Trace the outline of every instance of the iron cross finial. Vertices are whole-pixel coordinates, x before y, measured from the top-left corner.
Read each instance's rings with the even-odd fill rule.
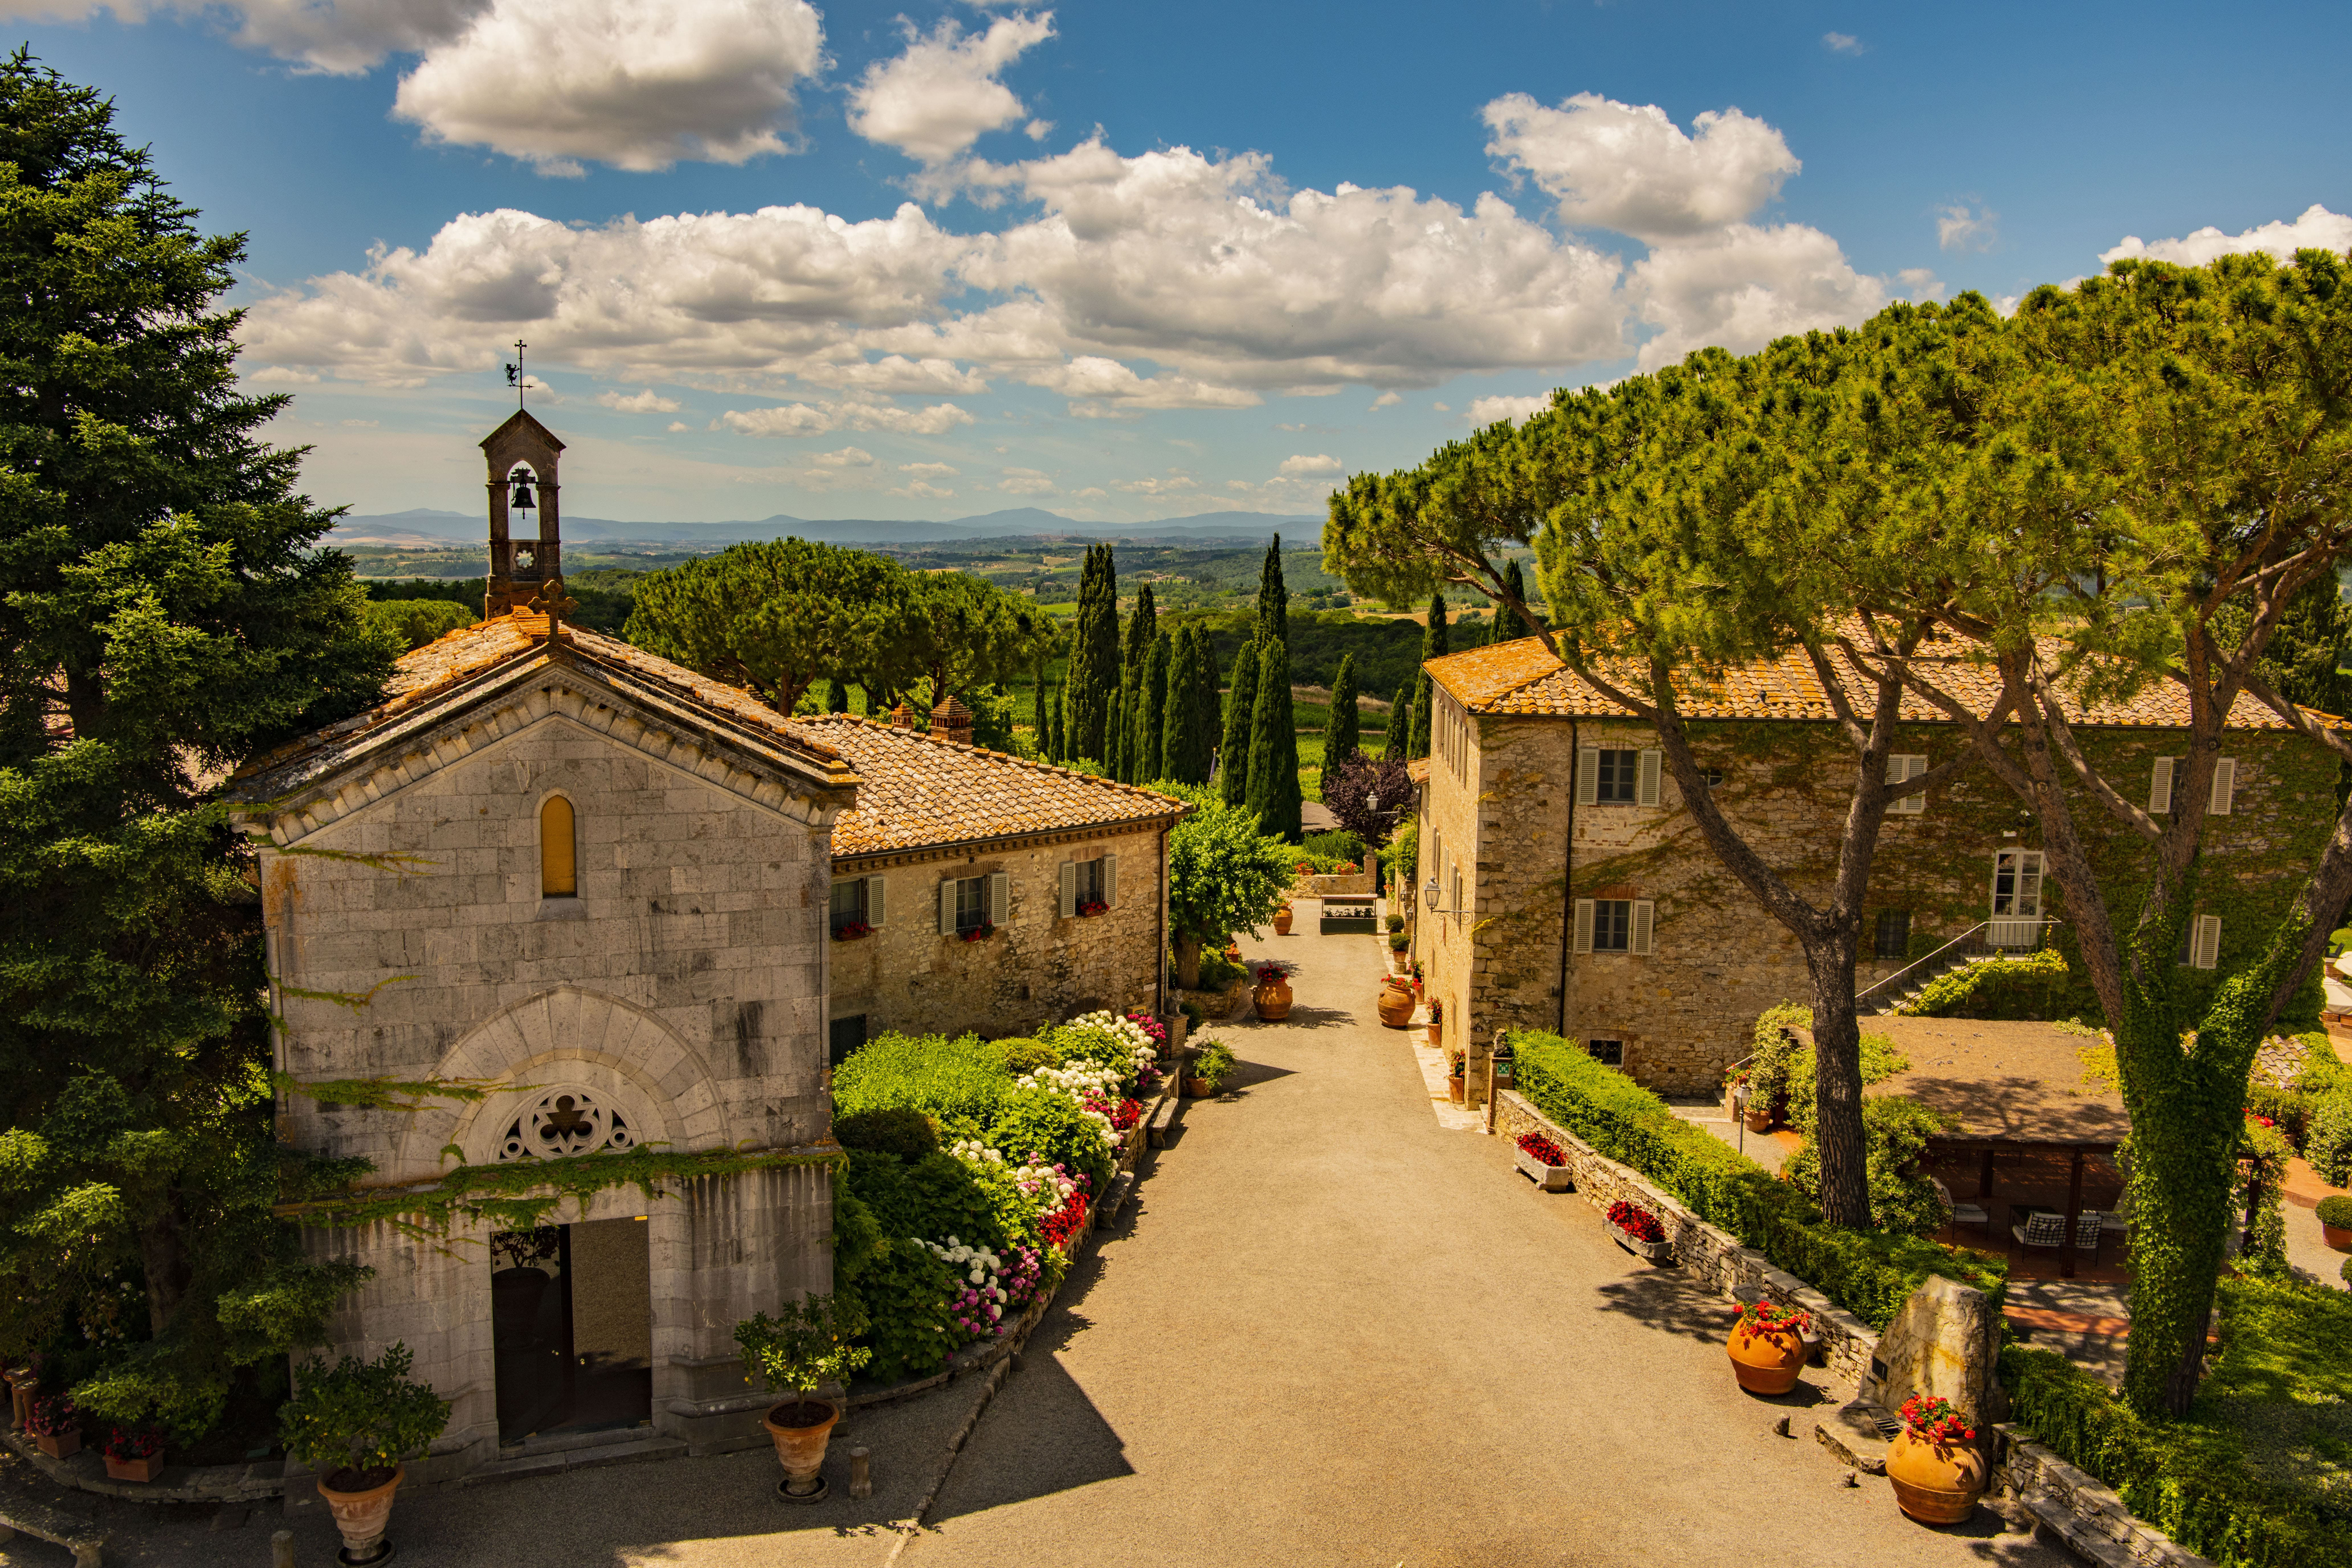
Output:
[[[523,364],[524,353],[527,345],[524,341],[518,339],[513,345],[516,351],[516,360],[504,365],[508,384],[516,388],[518,392],[518,407],[523,406],[524,395],[528,384]]]

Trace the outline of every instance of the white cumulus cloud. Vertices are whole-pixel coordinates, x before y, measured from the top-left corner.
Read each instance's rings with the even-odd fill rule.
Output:
[[[1053,13],[1033,16],[1024,14],[997,17],[983,33],[967,37],[955,18],[943,19],[929,36],[910,32],[906,50],[893,59],[872,63],[850,95],[849,129],[866,140],[897,147],[926,163],[940,163],[963,152],[982,135],[1022,118],[1026,111],[1020,99],[996,78],[1029,48],[1053,36]],[[1044,132],[1032,126],[1031,138],[1041,141]]]
[[[1328,455],[1295,455],[1285,459],[1278,467],[1277,473],[1285,477],[1308,477],[1341,473],[1343,467],[1339,460]]]
[[[1824,47],[1833,53],[1853,56],[1866,52],[1866,47],[1859,37],[1853,35],[1834,31],[1824,33],[1822,41]]]
[[[898,471],[915,476],[919,479],[928,479],[956,476],[961,471],[951,465],[937,462],[919,462],[898,465]]]
[[[637,171],[663,170],[684,159],[739,164],[758,154],[786,150],[781,132],[792,123],[795,84],[823,66],[822,24],[805,0],[494,0],[456,37],[432,46],[399,86],[394,112],[442,142],[483,146],[530,162],[548,174],[578,174],[584,160]]]
[[[810,460],[819,466],[835,468],[870,468],[876,465],[876,460],[870,452],[854,446],[849,446],[829,452],[816,454]]]
[[[1548,394],[1524,396],[1491,395],[1474,399],[1465,416],[1472,426],[1482,427],[1505,419],[1519,421],[1549,406],[1551,400]]]
[[[677,400],[662,396],[651,389],[646,389],[633,395],[625,395],[614,391],[606,391],[599,394],[594,400],[600,405],[624,413],[677,413],[682,405]]]
[[[1706,242],[1660,247],[1634,268],[1628,290],[1642,319],[1660,331],[1639,350],[1638,363],[1643,372],[1676,362],[1694,349],[1713,345],[1744,354],[1788,334],[1860,321],[1885,305],[1889,295],[1884,279],[1854,271],[1832,237],[1801,224],[1761,227],[1741,224],[1730,226]]]
[[[1391,390],[1381,393],[1369,407],[1368,412],[1374,412],[1399,405],[1403,401],[1401,393]]]
[[[1939,247],[1948,252],[1979,251],[1990,249],[1998,240],[1998,215],[1983,205],[1962,203],[1946,205],[1937,210],[1936,225]]]
[[[997,484],[1000,489],[1012,494],[1041,495],[1053,493],[1056,488],[1055,481],[1043,471],[1026,468],[1005,468]]]
[[[877,431],[915,435],[938,435],[975,421],[973,416],[957,405],[945,403],[911,410],[890,403],[847,402],[816,405],[800,403],[750,410],[727,410],[719,419],[729,428],[744,435],[784,437],[820,435],[845,428],[866,432]]]
[[[238,44],[297,62],[310,71],[346,75],[364,73],[394,53],[416,53],[458,35],[474,16],[488,9],[492,0],[0,0],[0,15],[12,18],[83,20],[105,10],[124,23],[138,23],[155,14],[233,20],[233,37]]]
[[[2129,236],[2114,247],[2100,254],[2103,263],[2128,258],[2144,258],[2191,266],[2202,265],[2227,254],[2262,251],[2282,259],[2290,258],[2298,248],[2325,248],[2340,254],[2352,249],[2352,218],[2315,203],[2292,223],[2272,221],[2232,237],[2210,225],[2183,237],[2147,242]]]
[[[1491,100],[1482,111],[1492,134],[1486,151],[1532,177],[1539,188],[1557,198],[1562,221],[1576,226],[1609,229],[1654,243],[1698,235],[1747,217],[1778,195],[1783,182],[1801,167],[1776,128],[1735,108],[1699,113],[1692,121],[1696,135],[1686,135],[1659,107],[1628,105],[1591,93],[1577,94],[1552,110],[1522,92]]]

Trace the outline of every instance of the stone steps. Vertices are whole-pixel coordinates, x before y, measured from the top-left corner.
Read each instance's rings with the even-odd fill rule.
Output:
[[[101,1568],[103,1546],[110,1533],[86,1516],[74,1514],[47,1502],[19,1485],[0,1486],[0,1544],[20,1532],[65,1548],[73,1553],[76,1568]]]
[[[478,1468],[462,1479],[467,1487],[592,1468],[685,1457],[688,1449],[686,1441],[639,1429],[618,1433],[572,1435],[580,1437],[603,1440],[512,1454]]]

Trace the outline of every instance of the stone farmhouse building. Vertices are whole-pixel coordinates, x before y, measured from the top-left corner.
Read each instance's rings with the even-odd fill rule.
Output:
[[[1705,847],[1664,763],[1654,731],[1580,680],[1531,637],[1432,660],[1431,755],[1414,764],[1421,824],[1413,952],[1443,1012],[1444,1046],[1465,1052],[1469,1102],[1484,1103],[1496,1030],[1555,1030],[1659,1093],[1715,1094],[1766,1007],[1811,996],[1801,949]],[[1959,937],[1991,949],[2072,948],[2055,882],[2045,883],[2036,820],[1997,779],[1980,770],[1891,807],[1874,858],[1856,978],[1864,989]],[[1802,893],[1826,897],[1851,788],[1852,757],[1810,663],[1797,658],[1736,670],[1688,708],[1693,750],[1714,776],[1727,816]],[[2336,767],[2251,699],[2241,699],[2215,786],[2199,906],[2181,961],[2208,973],[2253,957],[2286,909],[2334,823]],[[2186,696],[2158,686],[2130,702],[2069,714],[2088,755],[2110,780],[2136,779],[2152,809],[2168,809],[2174,759],[2186,755]],[[1916,777],[1965,743],[1950,723],[1925,704],[1907,700],[1892,767]],[[2079,812],[2101,876],[2128,877],[2137,841],[2086,796]]]
[[[404,657],[381,704],[254,761],[231,784],[235,811],[257,849],[280,1073],[296,1083],[410,1085],[392,1096],[289,1089],[276,1103],[279,1142],[320,1156],[365,1158],[376,1212],[306,1229],[313,1256],[361,1261],[375,1272],[334,1314],[329,1354],[373,1356],[398,1340],[454,1412],[418,1481],[499,1467],[558,1465],[584,1434],[677,1452],[758,1441],[762,1392],[746,1388],[731,1331],[741,1318],[832,1285],[829,1052],[882,1027],[1023,1034],[1084,1005],[1161,1007],[1166,829],[1185,808],[1163,797],[862,720],[788,720],[755,699],[611,637],[566,624],[551,504],[535,542],[508,539],[508,489],[553,498],[560,441],[520,413],[487,441],[495,521],[490,617]],[[651,1195],[631,1184],[595,1186],[518,1230],[460,1208],[438,1229],[415,1222],[462,1166],[461,1191],[556,1191],[503,1173],[630,1151],[667,1163]],[[865,940],[835,940],[846,910],[873,928]],[[994,934],[961,942],[976,913]]]

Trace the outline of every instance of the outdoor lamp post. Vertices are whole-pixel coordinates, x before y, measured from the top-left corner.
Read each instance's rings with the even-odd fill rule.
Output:
[[[1426,908],[1433,912],[1444,912],[1439,910],[1439,901],[1442,896],[1441,883],[1433,873],[1423,889],[1424,903]]]

